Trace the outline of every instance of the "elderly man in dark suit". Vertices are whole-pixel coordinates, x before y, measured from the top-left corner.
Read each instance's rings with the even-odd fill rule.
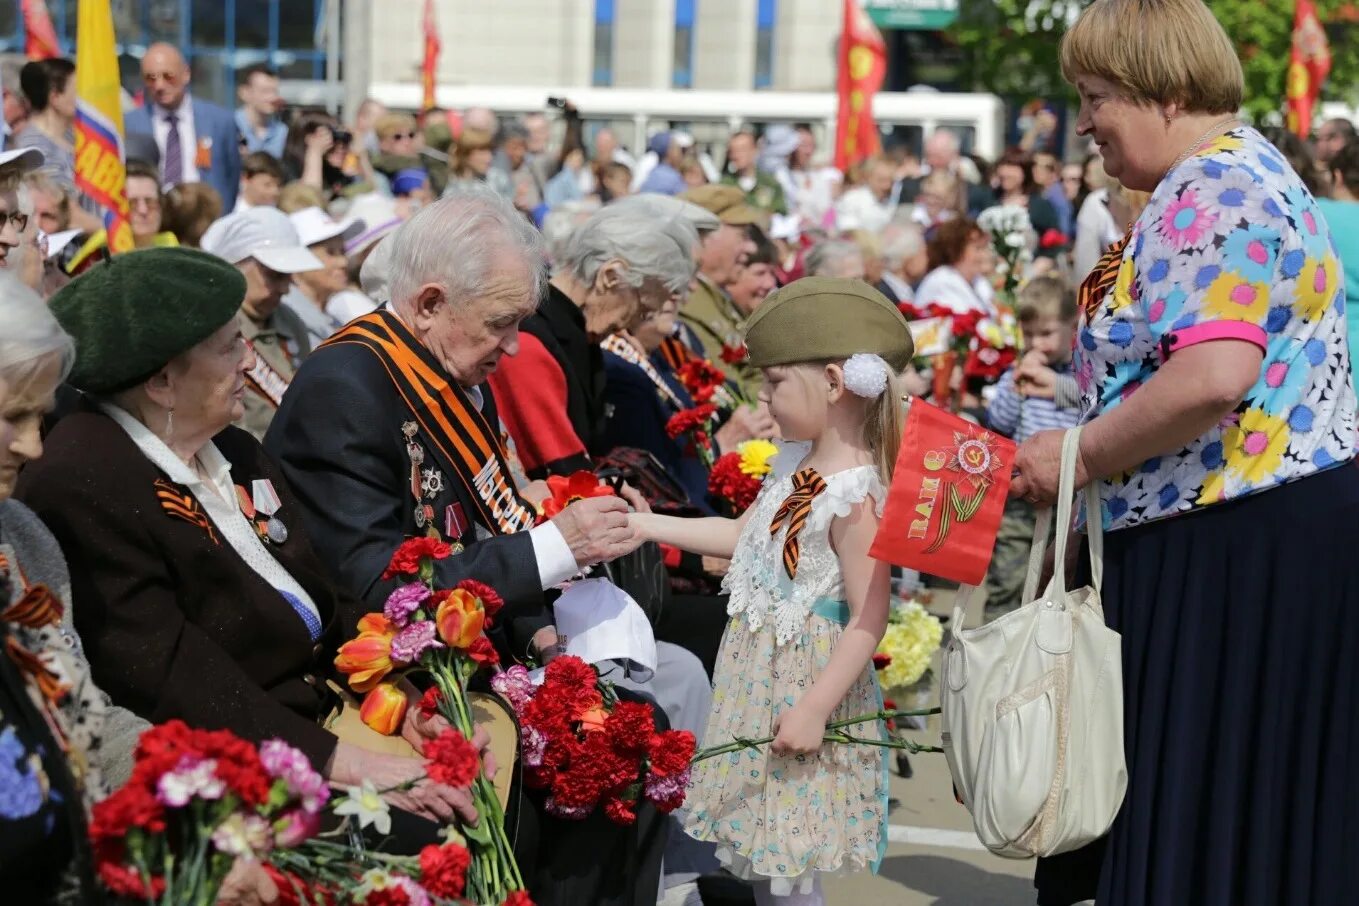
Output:
[[[472,190],[426,207],[394,236],[389,306],[356,320],[311,354],[295,375],[264,441],[295,489],[320,552],[348,587],[379,608],[393,586],[381,577],[393,551],[406,538],[435,528],[460,551],[436,565],[436,581],[445,586],[470,577],[492,585],[507,602],[492,636],[503,658],[548,660],[562,649],[545,592],[587,567],[629,553],[640,543],[628,525],[627,504],[616,496],[577,501],[552,520],[536,526],[533,505],[519,491],[486,379],[502,357],[517,352],[520,324],[536,311],[543,290],[542,239],[529,223],[489,190]],[[521,814],[518,850],[535,902],[545,906],[585,903],[638,906],[655,903],[666,826],[648,806],[634,827],[619,827],[598,814],[581,822],[552,818],[535,799]]]
[[[129,111],[125,123],[129,147],[146,147],[148,136],[157,148],[163,188],[167,190],[180,183],[204,182],[212,186],[222,198],[224,211],[230,211],[234,208],[240,180],[241,167],[238,130],[231,112],[217,105],[191,96],[188,90],[191,77],[190,69],[178,49],[168,44],[157,43],[149,47],[142,59],[141,70],[147,96],[147,106]]]

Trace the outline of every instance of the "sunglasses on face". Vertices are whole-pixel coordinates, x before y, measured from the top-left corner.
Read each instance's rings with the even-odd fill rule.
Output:
[[[21,212],[6,212],[0,211],[0,224],[7,223],[14,228],[17,233],[23,233],[26,229],[29,222],[29,215]]]
[[[391,135],[390,138],[395,141],[404,140],[412,140],[416,137],[416,133],[412,132],[399,132]]]

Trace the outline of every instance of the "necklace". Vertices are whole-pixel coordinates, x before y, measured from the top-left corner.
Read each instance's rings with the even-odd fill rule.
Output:
[[[1182,152],[1167,170],[1167,174],[1173,171],[1190,156],[1196,151],[1210,138],[1225,127],[1229,127],[1238,122],[1239,118],[1235,116],[1231,116],[1215,124]]]

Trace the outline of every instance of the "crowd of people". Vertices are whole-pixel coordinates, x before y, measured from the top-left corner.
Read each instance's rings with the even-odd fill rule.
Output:
[[[1078,475],[1101,489],[1104,615],[1123,636],[1129,794],[1111,834],[1087,848],[1038,862],[1039,903],[1339,904],[1358,879],[1346,852],[1359,816],[1358,599],[1343,565],[1356,524],[1354,355],[1359,323],[1359,141],[1350,121],[1325,121],[1313,142],[1239,122],[1241,68],[1221,27],[1197,0],[1097,0],[1067,33],[1061,67],[1081,97],[1078,156],[1031,134],[993,162],[967,152],[948,128],[840,171],[823,163],[813,128],[792,124],[730,135],[721,166],[684,131],[661,132],[633,157],[607,128],[589,135],[574,106],[504,120],[488,109],[402,113],[368,100],[347,123],[321,111],[286,112],[270,69],[244,69],[234,112],[191,96],[190,70],[175,47],[154,44],[142,58],[145,103],[127,115],[127,197],[135,252],[111,256],[98,209],[75,185],[73,64],[54,58],[22,67],[0,164],[0,556],[8,660],[0,657],[0,738],[45,777],[42,794],[0,803],[3,872],[29,902],[97,894],[82,829],[87,807],[127,776],[137,734],[168,718],[296,745],[332,784],[376,778],[397,819],[384,846],[414,853],[450,819],[477,820],[467,793],[423,778],[418,751],[441,727],[412,706],[400,730],[408,755],[377,752],[326,719],[344,704],[326,682],[336,650],[395,587],[385,565],[402,540],[435,527],[461,551],[437,564],[439,582],[488,582],[507,602],[490,636],[503,663],[547,663],[568,648],[552,612],[557,587],[585,572],[608,577],[642,605],[657,641],[655,670],[600,664],[623,696],[651,704],[658,726],[776,738],[771,753],[702,767],[681,818],[642,808],[635,826],[564,819],[528,790],[515,798],[516,852],[536,903],[822,903],[819,875],[876,865],[886,841],[881,751],[839,757],[818,744],[825,722],[882,707],[870,667],[893,580],[866,554],[891,480],[905,396],[951,408],[1020,444],[1014,480],[987,583],[987,622],[1019,607],[1038,510],[1055,502],[1062,433],[1083,422]],[[740,513],[711,481],[717,457],[768,439],[781,449],[756,505]],[[549,480],[585,470],[618,483],[619,495],[578,498],[543,520]],[[242,863],[222,894],[226,903],[274,902],[270,883]],[[959,355],[915,349],[911,321],[949,320]],[[1012,316],[1017,335],[1007,346],[976,328]],[[1023,228],[999,235],[986,224],[994,212],[1021,212]],[[59,662],[60,696],[38,664]],[[836,796],[864,804],[851,820]]]

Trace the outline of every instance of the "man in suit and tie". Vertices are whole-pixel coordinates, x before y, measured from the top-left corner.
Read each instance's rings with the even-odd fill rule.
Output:
[[[155,43],[143,55],[141,70],[147,97],[147,106],[128,112],[125,125],[129,136],[151,137],[158,150],[163,189],[187,182],[206,182],[222,196],[223,210],[230,211],[234,208],[240,177],[239,137],[232,113],[212,103],[192,97],[188,90],[191,77],[190,69],[180,52],[169,44]]]

